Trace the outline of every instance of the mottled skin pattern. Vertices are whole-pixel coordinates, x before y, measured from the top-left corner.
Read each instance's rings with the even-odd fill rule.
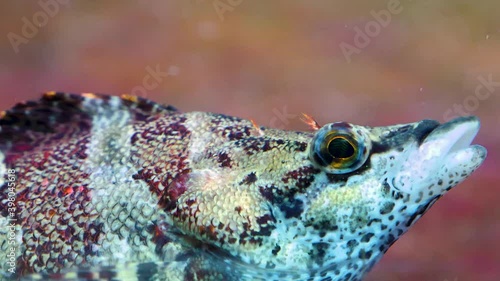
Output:
[[[478,146],[467,147],[475,134],[478,121],[474,117],[461,118],[441,126],[437,122],[426,120],[411,124],[372,128],[342,123],[327,124],[315,132],[293,132],[255,126],[251,121],[218,114],[200,112],[182,113],[173,108],[132,96],[115,97],[93,94],[76,95],[50,92],[39,101],[20,104],[4,113],[0,122],[0,172],[3,176],[0,191],[0,252],[9,252],[10,241],[15,241],[15,264],[9,264],[9,257],[0,254],[0,268],[3,278],[18,278],[29,275],[44,279],[170,280],[360,280],[398,238],[442,195],[465,178],[481,164],[486,155],[485,149]],[[326,148],[333,155],[321,151],[329,132],[343,131],[358,143],[359,153],[353,164],[333,167],[335,149]],[[14,208],[8,192],[8,182],[16,182]],[[449,134],[461,126],[469,130],[465,137]],[[440,141],[451,138],[464,139],[461,144]],[[10,232],[15,233],[15,240],[8,238]],[[7,227],[15,224],[15,232]]]

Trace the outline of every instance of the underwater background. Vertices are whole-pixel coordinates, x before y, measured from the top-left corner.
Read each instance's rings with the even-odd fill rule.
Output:
[[[210,111],[252,119],[260,125],[293,130],[309,130],[299,119],[302,112],[311,115],[321,124],[342,120],[361,125],[378,126],[433,119],[443,122],[460,115],[476,115],[482,120],[482,127],[475,142],[487,147],[489,155],[483,166],[462,184],[448,193],[406,234],[394,244],[365,280],[445,281],[500,280],[500,156],[500,1],[418,1],[414,0],[322,1],[179,0],[175,1],[150,0],[96,1],[41,0],[37,1],[0,1],[0,109],[4,110],[23,100],[37,99],[41,92],[52,90],[72,92],[130,93],[175,106],[183,111]],[[45,10],[48,2],[54,2],[52,10]],[[144,79],[153,79],[151,84],[144,83]]]

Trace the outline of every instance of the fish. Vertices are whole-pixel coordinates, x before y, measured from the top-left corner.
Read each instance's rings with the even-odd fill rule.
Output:
[[[216,113],[200,112],[182,112],[172,106],[129,95],[115,96],[91,93],[76,94],[47,91],[40,100],[20,103],[0,115],[0,268],[1,279],[88,280],[310,280],[350,281],[362,280],[390,247],[442,196],[473,173],[485,161],[487,149],[472,143],[480,128],[479,118],[472,116],[460,117],[445,123],[427,119],[412,123],[375,127],[336,122],[320,125],[311,116],[303,115],[310,128],[304,131],[289,131],[259,126],[252,121]]]

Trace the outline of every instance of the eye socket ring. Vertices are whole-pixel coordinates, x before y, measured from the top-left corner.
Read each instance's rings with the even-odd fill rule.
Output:
[[[342,174],[354,171],[362,166],[367,160],[371,146],[370,140],[364,128],[355,126],[344,122],[338,122],[325,125],[318,131],[313,139],[310,151],[310,156],[313,162],[320,166],[328,172],[335,174]]]

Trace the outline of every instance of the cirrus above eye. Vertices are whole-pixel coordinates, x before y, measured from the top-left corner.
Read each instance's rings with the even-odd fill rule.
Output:
[[[363,131],[354,129],[352,125],[344,122],[338,122],[325,125],[319,129],[312,141],[310,151],[311,159],[328,172],[335,174],[340,174],[352,172],[361,167],[367,160],[371,146],[371,142]]]

